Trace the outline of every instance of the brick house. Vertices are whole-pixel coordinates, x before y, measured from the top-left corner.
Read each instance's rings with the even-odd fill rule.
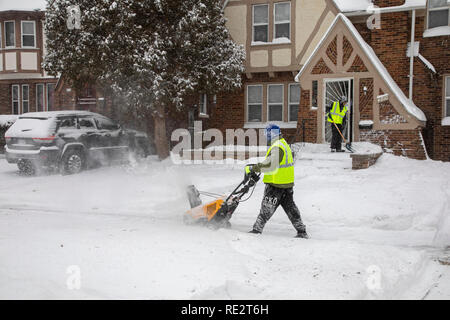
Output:
[[[224,0],[223,4],[228,27],[234,41],[244,46],[247,56],[242,90],[212,96],[201,93],[187,99],[183,112],[170,111],[167,129],[169,135],[177,127],[192,127],[195,120],[202,121],[203,129],[216,128],[220,130],[246,128],[264,128],[268,122],[277,122],[288,140],[324,143],[330,140],[330,133],[324,115],[326,105],[343,93],[351,98],[350,121],[345,133],[350,141],[371,141],[381,145],[387,152],[425,160],[427,153],[432,159],[450,161],[450,1],[443,0]],[[44,109],[49,106],[47,83],[56,85],[53,106],[59,109],[85,109],[108,114],[114,102],[98,88],[91,85],[81,92],[76,92],[66,85],[64,79],[47,78],[40,66],[40,60],[36,62],[37,69],[32,72],[25,70],[30,64],[27,59],[35,50],[39,60],[45,52],[42,29],[43,12],[0,12],[2,41],[0,67],[0,80],[0,113],[13,113],[17,108],[21,112],[28,101],[21,98],[22,85],[30,81],[28,105],[32,108],[40,104],[35,86],[44,83]],[[35,48],[5,48],[4,23],[10,19],[15,20],[15,30],[21,30],[22,20],[36,20],[36,43],[43,42]],[[29,37],[29,33],[15,32],[16,44]],[[11,70],[13,51],[16,56],[16,71]],[[36,78],[18,80],[26,72]],[[19,103],[11,96],[19,90]],[[372,3],[380,9],[368,10]]]
[[[31,111],[42,111],[51,110],[55,107],[54,102],[54,91],[57,79],[46,74],[41,65],[45,51],[45,35],[43,30],[44,12],[40,11],[31,11],[9,10],[7,11],[0,11],[0,114],[20,114]]]
[[[350,141],[371,141],[381,145],[387,152],[425,160],[427,153],[432,159],[450,161],[450,2],[446,0],[365,0],[354,1],[336,0],[302,0],[292,1],[256,0],[225,0],[224,9],[230,32],[234,40],[245,47],[247,54],[245,75],[242,90],[213,97],[199,96],[197,115],[204,123],[204,128],[212,127],[224,130],[228,128],[262,128],[269,122],[277,122],[289,139],[319,143],[329,142],[330,134],[324,115],[325,106],[342,93],[349,95],[351,102],[350,124],[345,133]],[[371,2],[380,9],[370,11],[366,10]],[[373,28],[370,24],[378,23],[380,28]]]

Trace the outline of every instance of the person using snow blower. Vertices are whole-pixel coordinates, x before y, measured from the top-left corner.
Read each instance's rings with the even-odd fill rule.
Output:
[[[279,206],[281,205],[295,229],[296,229],[298,238],[308,238],[305,226],[302,221],[300,212],[293,199],[294,175],[294,162],[291,149],[285,140],[281,135],[280,129],[277,125],[269,124],[265,130],[265,134],[270,145],[264,161],[255,165],[250,165],[245,168],[247,174],[253,172],[260,172],[264,173],[263,181],[266,185],[259,215],[250,233],[258,234],[262,233],[264,226],[273,215]]]
[[[346,117],[348,109],[347,104],[348,100],[346,96],[342,96],[338,101],[334,101],[327,109],[327,120],[331,125],[332,133],[331,148],[331,152],[345,152],[345,150],[342,150],[342,142],[343,126],[346,122]]]

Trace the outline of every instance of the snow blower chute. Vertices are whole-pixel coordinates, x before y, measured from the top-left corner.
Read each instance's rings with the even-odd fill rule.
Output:
[[[249,172],[249,174],[245,174],[244,179],[234,190],[228,197],[218,195],[210,192],[198,191],[194,185],[189,186],[187,189],[187,193],[191,208],[184,214],[184,222],[187,224],[201,224],[215,229],[224,228],[229,228],[231,225],[229,221],[240,202],[248,200],[251,196],[257,183],[260,178],[260,173]],[[199,195],[203,195],[216,198],[216,200],[203,205]],[[249,192],[251,188],[253,188],[251,193],[246,199],[242,200],[245,194]]]

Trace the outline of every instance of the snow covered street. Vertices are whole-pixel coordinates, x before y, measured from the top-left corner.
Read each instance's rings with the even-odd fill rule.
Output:
[[[211,165],[174,165],[169,161],[159,162],[151,158],[140,164],[105,167],[70,176],[55,174],[32,177],[19,176],[17,167],[0,158],[0,299],[263,299],[450,299],[450,163],[414,160],[385,154],[368,170],[352,171],[349,154],[330,154],[306,145],[295,165],[296,184],[294,196],[311,239],[294,239],[295,231],[280,207],[261,235],[248,234],[258,214],[264,186],[260,181],[251,199],[241,204],[232,219],[232,229],[215,231],[206,228],[183,225],[182,216],[189,206],[184,187],[193,183],[198,189],[218,193],[230,193],[243,177],[243,164]],[[80,288],[72,288],[73,270],[79,271]]]

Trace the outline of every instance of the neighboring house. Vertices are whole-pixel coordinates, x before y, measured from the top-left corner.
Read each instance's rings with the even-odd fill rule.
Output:
[[[64,109],[72,109],[87,110],[95,112],[108,113],[106,109],[108,105],[100,89],[90,84],[78,92],[66,85],[64,80],[57,77],[50,76],[41,66],[46,52],[46,41],[44,29],[45,17],[45,0],[39,0],[27,4],[19,3],[17,10],[2,10],[10,7],[4,3],[0,7],[0,114],[21,114],[26,112],[59,110]],[[14,3],[9,4],[14,7]]]
[[[53,110],[55,106],[54,99],[54,92],[57,79],[46,74],[41,65],[45,52],[45,37],[43,28],[44,16],[44,12],[40,11],[31,11],[10,10],[6,11],[0,11],[0,114],[21,114],[30,111],[42,111]]]
[[[244,45],[247,54],[245,75],[242,90],[213,98],[200,95],[197,104],[197,117],[204,122],[204,127],[214,127],[223,130],[230,128],[263,128],[269,122],[277,122],[283,129],[284,135],[293,140],[323,143],[330,140],[330,128],[325,119],[325,107],[345,92],[351,100],[350,124],[345,133],[350,141],[370,141],[381,145],[387,152],[425,160],[427,152],[433,159],[450,161],[450,0],[299,0],[295,1],[253,0],[225,0],[225,13],[231,35],[237,43]],[[368,28],[368,20],[376,26],[377,18],[365,10],[373,3],[379,7],[380,28]],[[408,47],[414,33],[413,57],[409,54]]]
[[[264,1],[256,0],[230,0],[224,2],[224,9],[225,15],[228,20],[227,26],[234,41],[244,46],[246,52],[245,71],[242,90],[225,94],[219,94],[216,98],[210,97],[204,98],[200,97],[198,105],[203,107],[200,118],[204,123],[204,127],[213,127],[222,130],[230,128],[264,128],[268,122],[276,123],[282,128],[285,135],[292,142],[298,134],[298,123],[302,123],[302,119],[298,119],[300,99],[300,85],[293,80],[299,69],[311,54],[327,29],[339,12],[333,1],[323,0],[277,1],[271,0]]]

